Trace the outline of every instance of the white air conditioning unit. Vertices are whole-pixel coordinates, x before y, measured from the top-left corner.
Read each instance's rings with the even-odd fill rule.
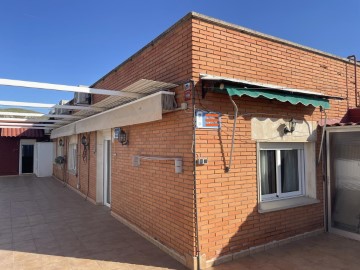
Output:
[[[55,114],[63,114],[65,115],[70,114],[70,110],[61,108],[55,108]],[[69,104],[69,100],[60,100],[59,103],[59,105],[67,105]]]
[[[66,115],[70,114],[70,110],[61,108],[55,108],[55,114],[58,115]]]
[[[76,92],[74,95],[74,104],[77,105],[90,105],[91,103],[91,95],[87,93],[82,93]]]

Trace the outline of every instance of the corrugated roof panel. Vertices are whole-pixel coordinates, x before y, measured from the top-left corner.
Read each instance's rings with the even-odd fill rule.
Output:
[[[43,130],[39,129],[35,129],[19,128],[1,128],[0,136],[3,137],[19,137],[36,138],[40,138],[44,136],[44,134]]]

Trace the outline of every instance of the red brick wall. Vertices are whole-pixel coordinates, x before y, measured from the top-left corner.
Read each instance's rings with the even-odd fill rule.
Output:
[[[229,174],[223,171],[229,159],[234,110],[227,95],[209,93],[205,99],[197,102],[197,107],[223,112],[221,132],[201,130],[197,130],[196,153],[209,159],[209,165],[197,167],[197,177],[198,185],[201,253],[206,254],[206,258],[210,259],[276,240],[278,240],[323,227],[323,188],[321,176],[321,168],[317,167],[317,198],[322,201],[318,204],[263,214],[258,213],[257,202],[256,142],[251,139],[251,118],[260,116],[274,118],[291,117],[316,121],[320,119],[319,109],[268,100],[262,98],[252,99],[247,97],[235,98],[240,114],[237,123],[233,167]],[[192,21],[193,25],[192,47],[193,51],[193,78],[197,81],[200,73],[237,78],[246,80],[320,92],[330,95],[345,97],[348,88],[350,108],[354,106],[354,75],[352,66],[342,61],[297,48],[254,36],[223,26],[216,25],[194,17]],[[347,110],[347,101],[331,101],[331,108],[328,113],[328,118],[342,118]],[[199,92],[201,85],[197,82]],[[316,147],[319,149],[319,139]]]
[[[98,88],[113,89],[120,90],[141,79],[146,79],[172,83],[180,82],[189,79],[191,74],[191,21],[187,20],[181,24],[176,26],[159,40],[154,42],[136,55],[111,72],[104,78],[97,82],[94,87]],[[94,95],[93,103],[99,102],[104,96]]]
[[[76,174],[73,172],[69,172],[67,166],[67,162],[66,160],[66,165],[61,165],[53,164],[53,172],[54,176],[61,180],[66,182],[72,187],[79,190],[80,192],[94,200],[96,200],[96,156],[95,141],[96,132],[84,134],[79,134],[77,140],[77,159],[78,173]],[[84,152],[84,148],[81,143],[81,139],[83,135],[87,136],[88,140],[90,144],[87,151],[87,155],[83,157]],[[65,137],[67,138],[62,138],[65,144],[63,147],[63,157],[64,155],[67,161],[69,143],[69,137]],[[77,187],[78,181],[80,184],[80,188]],[[59,139],[57,139],[56,142],[58,144]],[[56,156],[60,155],[57,152]]]
[[[0,137],[0,147],[1,151],[0,158],[0,175],[15,175],[19,174],[19,146],[20,142],[19,138]]]
[[[183,255],[188,254],[193,256],[193,189],[192,156],[190,151],[192,143],[192,126],[187,113],[183,112],[164,114],[163,120],[141,125],[136,125],[123,128],[129,135],[129,146],[123,146],[117,142],[113,143],[112,176],[112,210],[140,228],[162,243]],[[135,155],[173,157],[183,157],[183,173],[176,175],[174,161],[142,160],[139,167],[132,167],[132,158]]]
[[[163,114],[163,120],[134,126],[122,127],[128,133],[130,142],[128,146],[123,146],[117,142],[112,142],[112,189],[111,193],[112,201],[111,210],[132,223],[159,241],[182,255],[192,257],[194,253],[193,199],[193,178],[191,146],[192,132],[192,111]],[[180,83],[191,79],[191,22],[188,20],[176,26],[159,40],[143,50],[131,59],[94,85],[94,87],[109,89],[122,89],[140,79],[146,79],[172,83]],[[154,161],[142,160],[140,167],[132,167],[132,157],[135,155],[182,157],[184,164],[184,172],[180,174],[175,174],[174,161]],[[183,99],[181,86],[176,91],[179,105]],[[94,96],[94,102],[100,101],[103,96]]]

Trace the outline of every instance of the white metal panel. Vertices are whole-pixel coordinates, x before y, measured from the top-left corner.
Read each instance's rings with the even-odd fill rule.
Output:
[[[59,108],[73,110],[86,110],[103,111],[103,109],[98,107],[86,106],[63,105],[54,104],[38,103],[26,102],[6,101],[0,101],[0,105],[5,106],[27,107],[42,108],[48,108],[50,109],[55,108]]]
[[[177,86],[176,84],[162,82],[144,79],[142,79],[121,90],[130,93],[138,93],[142,94],[147,95],[164,90],[173,88]],[[128,97],[110,96],[95,104],[91,107],[96,107],[108,109],[114,108],[114,107],[131,102],[136,99]],[[89,111],[80,111],[73,114],[80,116],[85,116],[87,117],[95,114],[95,112]]]
[[[0,77],[0,85],[9,86],[40,89],[47,90],[52,90],[61,91],[74,92],[105,95],[116,96],[125,96],[129,97],[138,98],[142,97],[142,95],[135,93],[127,93],[124,91],[118,91],[101,89],[91,88],[84,86],[72,86],[56,84],[44,83],[38,82],[24,81],[20,80],[2,79]]]
[[[15,127],[13,126],[28,127],[57,127],[61,125],[59,124],[49,124],[35,123],[37,124],[31,123],[14,123],[4,122],[0,122],[1,125],[4,126]]]
[[[160,120],[162,119],[162,96],[161,92],[160,92],[121,106],[99,114],[80,120],[76,122],[76,133],[82,133],[112,128],[143,123]]]
[[[67,123],[71,120],[52,120],[37,118],[17,118],[11,117],[13,118],[0,118],[0,125],[1,123],[1,122],[24,123],[30,123],[34,122],[39,123]]]
[[[75,123],[72,123],[65,126],[60,127],[56,129],[52,130],[51,135],[51,139],[67,136],[70,136],[76,134],[75,129]]]

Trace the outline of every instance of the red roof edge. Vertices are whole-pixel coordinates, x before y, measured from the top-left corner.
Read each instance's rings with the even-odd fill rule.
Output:
[[[18,128],[1,128],[0,136],[3,137],[19,137],[36,138],[40,138],[44,137],[44,131],[40,129],[36,129]]]

